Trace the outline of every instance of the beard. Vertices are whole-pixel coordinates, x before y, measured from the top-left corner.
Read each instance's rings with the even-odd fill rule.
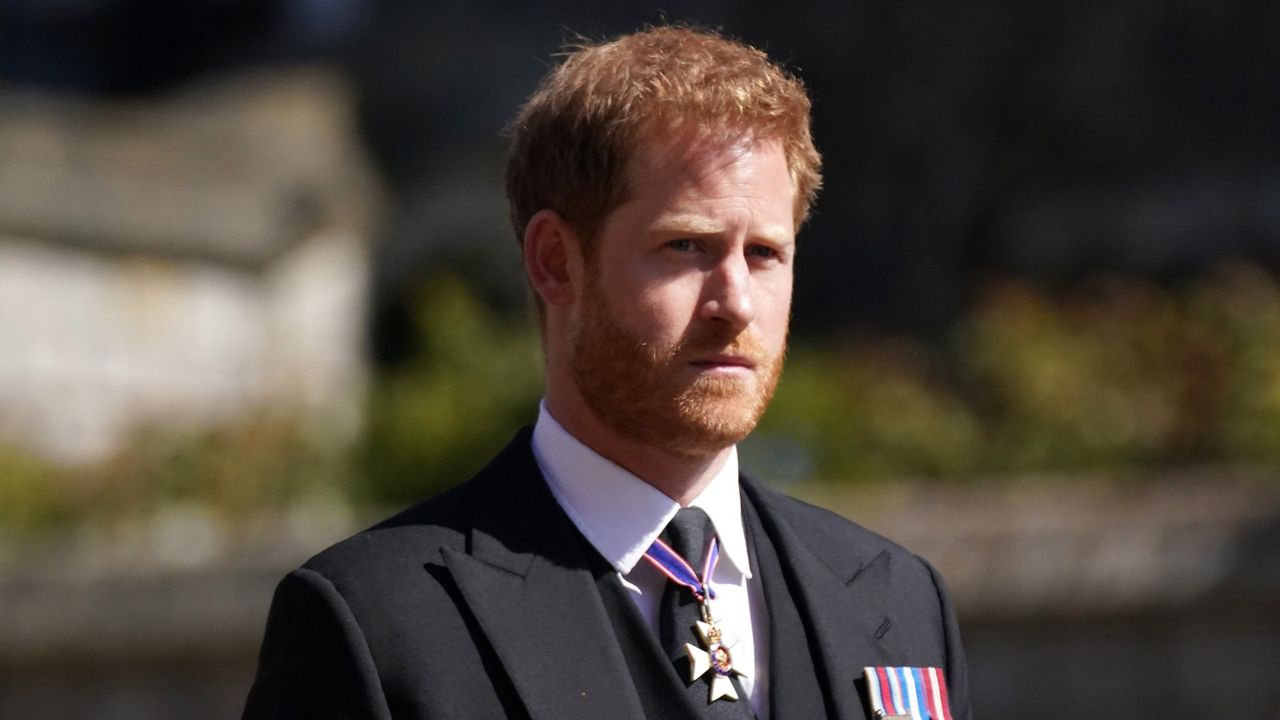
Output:
[[[740,442],[754,429],[776,390],[786,350],[771,354],[753,334],[734,332],[717,323],[709,323],[672,345],[650,341],[623,326],[608,306],[593,277],[588,280],[581,317],[572,330],[570,366],[574,382],[589,408],[614,431],[629,439],[685,457],[705,457]],[[749,376],[730,376],[701,374],[691,362],[718,355],[736,355],[754,363]]]

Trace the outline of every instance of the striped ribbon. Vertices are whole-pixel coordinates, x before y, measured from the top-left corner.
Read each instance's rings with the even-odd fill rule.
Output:
[[[671,580],[690,589],[698,602],[704,602],[706,597],[715,598],[715,593],[710,584],[711,578],[718,560],[719,551],[717,539],[713,537],[707,550],[701,579],[691,566],[682,556],[660,539],[655,539],[643,557]]]
[[[916,720],[951,720],[944,674],[940,669],[932,667],[865,667],[864,672],[871,698],[872,709],[885,715],[904,715]]]

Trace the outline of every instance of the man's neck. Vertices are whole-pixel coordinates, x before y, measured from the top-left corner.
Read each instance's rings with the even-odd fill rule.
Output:
[[[557,402],[548,395],[546,408],[563,428],[586,446],[649,484],[681,505],[686,506],[698,497],[724,465],[733,451],[731,447],[703,456],[685,456],[639,442],[619,434],[597,417],[585,406],[574,407],[570,404]]]

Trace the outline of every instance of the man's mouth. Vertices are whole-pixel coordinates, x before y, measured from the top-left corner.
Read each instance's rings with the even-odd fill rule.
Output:
[[[745,356],[729,354],[720,354],[712,356],[701,358],[690,363],[701,370],[717,371],[729,373],[754,371],[757,363],[754,359]]]

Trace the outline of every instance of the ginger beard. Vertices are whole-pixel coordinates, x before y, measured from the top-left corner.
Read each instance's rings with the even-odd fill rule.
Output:
[[[695,336],[687,336],[674,344],[663,344],[645,339],[619,322],[598,284],[598,274],[593,267],[588,273],[579,320],[572,328],[570,366],[573,379],[586,404],[604,422],[623,437],[687,457],[705,457],[739,442],[753,430],[772,397],[782,369],[785,346],[776,354],[771,354],[758,339],[748,332],[735,335],[723,326],[707,323]],[[720,354],[737,355],[754,362],[750,377],[718,376],[698,372],[692,361]]]

